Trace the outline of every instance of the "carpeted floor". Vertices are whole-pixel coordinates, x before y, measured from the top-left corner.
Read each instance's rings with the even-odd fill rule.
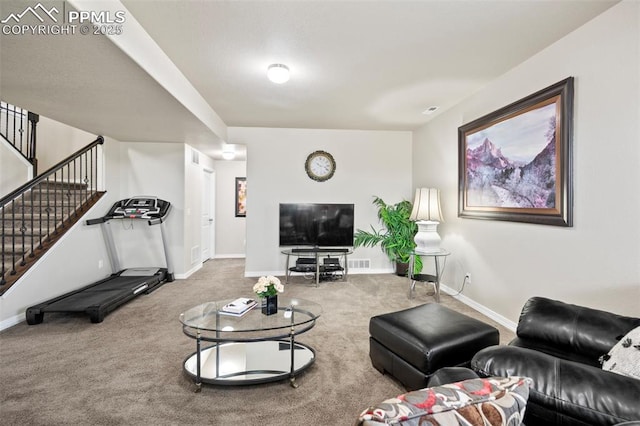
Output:
[[[407,298],[408,279],[390,275],[350,275],[348,281],[324,282],[317,288],[303,276],[295,276],[285,288],[285,296],[304,298],[322,304],[323,312],[315,327],[297,340],[316,349],[317,361],[296,380],[300,388],[291,388],[286,381],[268,384],[233,387],[203,386],[202,393],[193,393],[193,382],[182,372],[182,361],[195,350],[195,341],[184,335],[178,317],[181,312],[206,301],[252,295],[251,288],[257,279],[244,277],[244,260],[210,260],[203,268],[188,279],[167,284],[149,295],[140,296],[107,316],[103,323],[93,325],[86,315],[46,314],[42,324],[33,326],[22,323],[0,333],[0,423],[7,425],[60,425],[64,424],[127,425],[155,424],[162,425],[351,425],[361,411],[369,405],[401,393],[405,390],[390,377],[382,375],[371,366],[368,354],[368,321],[371,316],[434,301],[422,285],[413,301]],[[513,338],[513,333],[447,295],[442,295],[441,304],[480,319],[499,328],[503,344]]]

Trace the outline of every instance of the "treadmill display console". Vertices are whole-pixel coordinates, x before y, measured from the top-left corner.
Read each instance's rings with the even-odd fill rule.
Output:
[[[169,204],[153,197],[134,197],[129,199],[120,201],[112,212],[112,217],[119,218],[149,219],[163,216],[162,205]]]

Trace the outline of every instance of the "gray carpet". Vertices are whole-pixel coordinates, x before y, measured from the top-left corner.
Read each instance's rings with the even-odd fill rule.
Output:
[[[323,282],[318,289],[303,276],[295,276],[285,288],[285,296],[304,298],[322,304],[323,312],[315,328],[299,337],[299,341],[316,348],[317,361],[297,379],[299,389],[291,388],[286,381],[267,384],[236,387],[203,386],[202,393],[193,393],[193,383],[182,372],[182,361],[195,350],[195,341],[184,335],[178,317],[181,312],[206,301],[252,295],[250,290],[257,279],[243,277],[244,261],[233,260],[211,260],[188,280],[179,280],[165,285],[149,295],[140,296],[107,316],[103,323],[93,325],[85,315],[46,314],[42,324],[33,326],[22,323],[0,333],[0,423],[7,425],[111,424],[208,425],[351,425],[361,411],[369,405],[401,393],[405,390],[390,377],[382,375],[371,366],[368,354],[368,321],[371,316],[434,301],[424,285],[420,286],[414,300],[407,299],[408,279],[390,275],[351,275],[347,281]],[[512,339],[512,333],[449,296],[442,295],[441,304],[480,319],[499,328],[502,343]]]

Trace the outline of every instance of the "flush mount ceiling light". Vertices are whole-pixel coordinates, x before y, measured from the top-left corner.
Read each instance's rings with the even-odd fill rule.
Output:
[[[439,107],[437,106],[431,106],[422,112],[422,114],[427,115],[434,113]]]
[[[224,160],[232,160],[234,159],[236,154],[235,151],[234,147],[230,145],[226,145],[223,149],[222,156]]]
[[[281,64],[273,64],[268,67],[267,74],[270,81],[277,84],[281,84],[286,82],[289,80],[290,76],[289,68],[285,65]]]

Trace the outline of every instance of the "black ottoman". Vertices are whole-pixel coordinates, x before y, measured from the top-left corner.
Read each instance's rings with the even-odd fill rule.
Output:
[[[430,376],[442,367],[469,366],[470,360],[479,350],[499,343],[499,331],[494,327],[454,311],[436,303],[430,303],[404,310],[371,317],[369,326],[370,336],[370,356],[373,366],[382,373],[391,375],[410,391],[426,387]]]

